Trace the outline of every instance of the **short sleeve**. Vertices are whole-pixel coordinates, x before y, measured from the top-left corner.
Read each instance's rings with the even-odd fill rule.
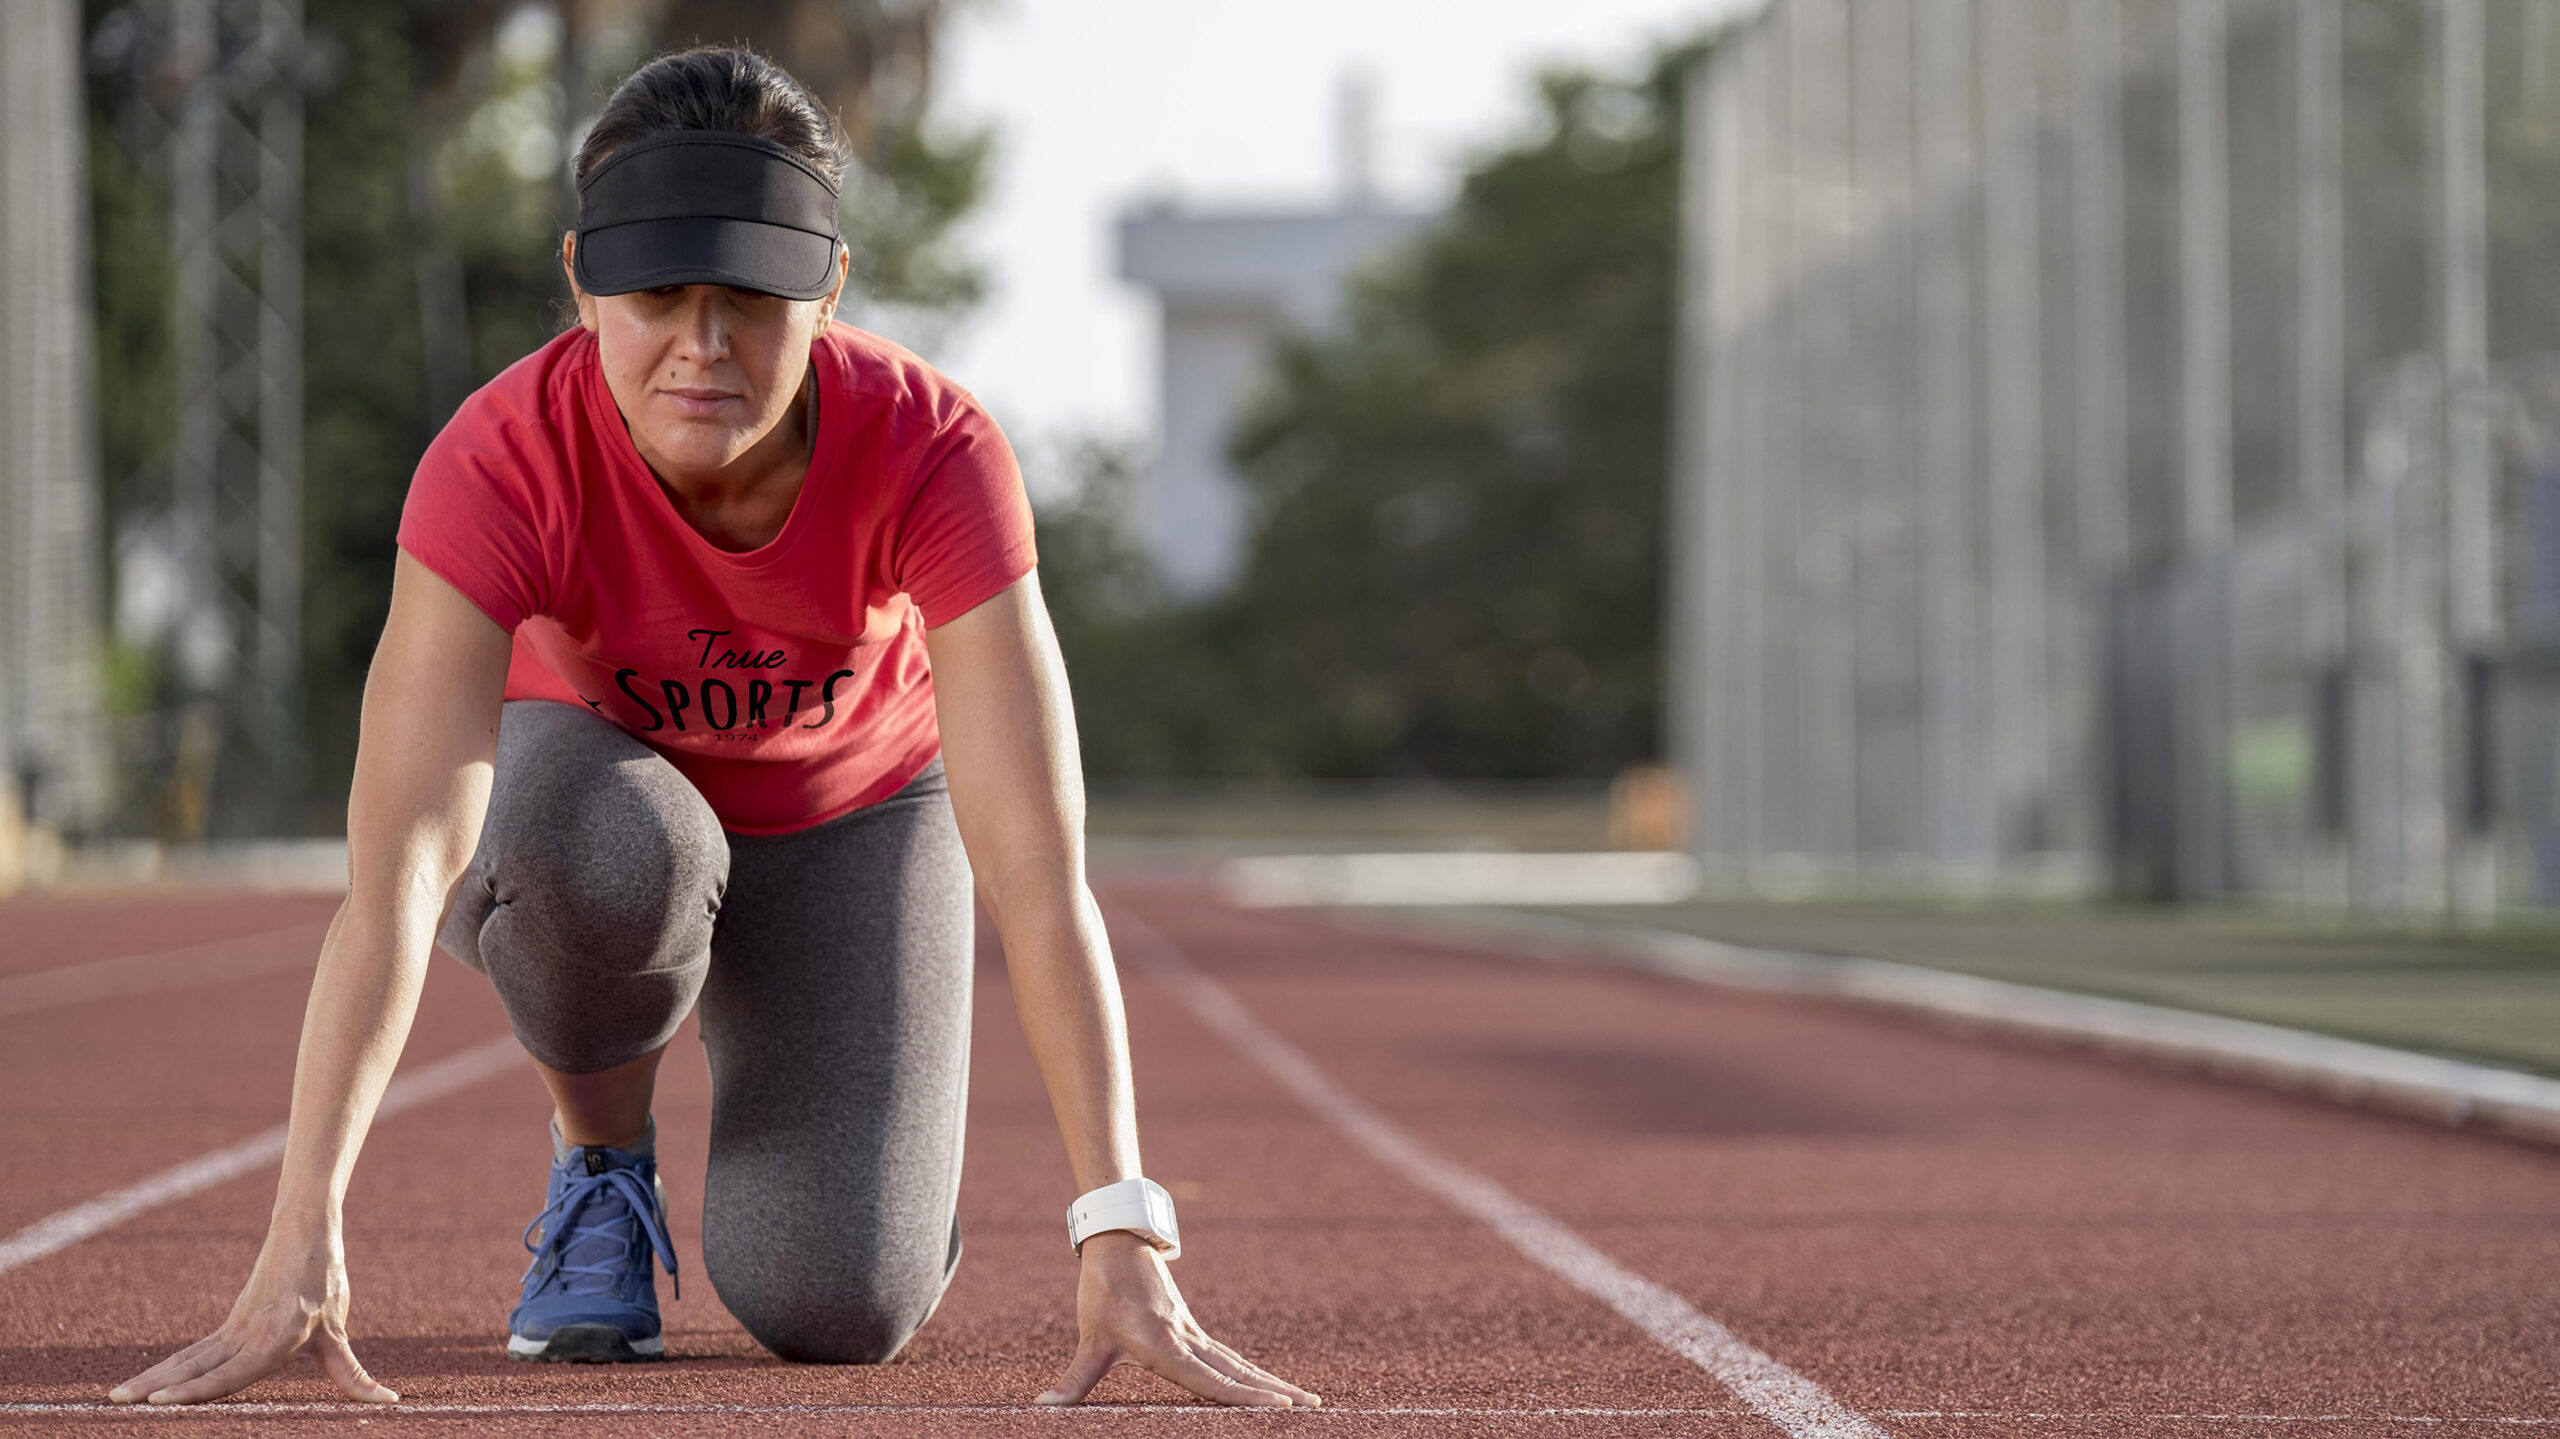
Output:
[[[454,416],[423,456],[405,498],[397,539],[399,547],[461,592],[502,628],[512,632],[527,618],[545,611],[550,589],[538,515],[535,477],[521,452],[506,444],[486,419],[484,407],[471,402]]]
[[[1031,571],[1036,563],[1032,513],[1016,458],[1000,430],[978,405],[966,402],[938,434],[892,542],[892,579],[916,604],[928,628],[948,622],[1005,590]]]

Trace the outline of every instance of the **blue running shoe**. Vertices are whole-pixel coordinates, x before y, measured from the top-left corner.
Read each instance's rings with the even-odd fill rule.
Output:
[[[674,1280],[678,1264],[665,1228],[664,1200],[653,1157],[602,1146],[571,1147],[550,1169],[546,1207],[525,1229],[525,1247],[535,1256],[523,1278],[522,1299],[510,1314],[508,1352],[516,1359],[557,1362],[623,1362],[662,1358],[664,1347],[651,1267],[652,1252]]]

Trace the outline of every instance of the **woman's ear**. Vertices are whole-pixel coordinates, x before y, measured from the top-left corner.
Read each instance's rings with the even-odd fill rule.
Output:
[[[575,307],[579,327],[591,333],[596,333],[595,299],[580,288],[575,275],[574,258],[577,237],[575,231],[566,231],[563,236],[560,253],[561,264]]]
[[[828,294],[822,298],[818,321],[820,329],[831,322],[838,308],[843,290],[848,282],[850,257],[849,247],[839,244],[837,254],[837,274],[834,285]]]

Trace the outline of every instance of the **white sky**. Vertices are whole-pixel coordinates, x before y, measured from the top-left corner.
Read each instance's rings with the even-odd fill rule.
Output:
[[[1534,111],[1532,76],[1546,63],[1568,59],[1620,70],[1638,61],[1651,40],[1682,37],[1746,0],[1052,0],[981,0],[947,32],[937,77],[939,113],[956,121],[995,123],[1000,143],[993,194],[963,232],[963,243],[991,272],[994,293],[930,357],[985,401],[1021,447],[1035,452],[1078,432],[1143,437],[1153,424],[1154,304],[1113,274],[1112,220],[1136,198],[1169,195],[1183,202],[1322,203],[1335,193],[1334,97],[1345,74],[1364,73],[1376,89],[1375,167],[1380,193],[1391,202],[1439,205],[1468,158],[1523,134]]]

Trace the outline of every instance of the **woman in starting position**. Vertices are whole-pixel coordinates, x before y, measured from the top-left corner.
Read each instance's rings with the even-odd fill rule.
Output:
[[[262,1253],[220,1329],[112,1391],[117,1402],[190,1403],[232,1394],[306,1351],[354,1399],[394,1401],[349,1347],[341,1215],[350,1170],[410,1026],[431,948],[487,974],[552,1096],[554,1155],[506,1345],[522,1359],[625,1360],[663,1353],[652,1261],[676,1269],[654,1162],[653,1078],[666,1043],[697,1002],[714,1085],[703,1258],[723,1303],[760,1342],[788,1360],[871,1364],[891,1358],[934,1310],[955,1269],[975,894],[998,926],[1022,1018],[1083,1195],[1070,1206],[1080,1261],[1078,1353],[1044,1402],[1076,1402],[1114,1363],[1138,1363],[1210,1399],[1269,1407],[1320,1402],[1202,1331],[1165,1267],[1177,1249],[1171,1201],[1141,1173],[1122,1008],[1103,926],[1082,874],[1082,785],[1066,682],[1036,580],[1031,517],[1010,449],[973,398],[907,352],[832,319],[850,267],[838,230],[842,143],[828,115],[780,68],[739,49],[665,55],[618,87],[577,155],[579,220],[561,246],[578,324],[472,396],[428,449],[405,502],[388,622],[367,682],[349,816],[351,892],[325,939],[300,1045],[280,1191]]]

